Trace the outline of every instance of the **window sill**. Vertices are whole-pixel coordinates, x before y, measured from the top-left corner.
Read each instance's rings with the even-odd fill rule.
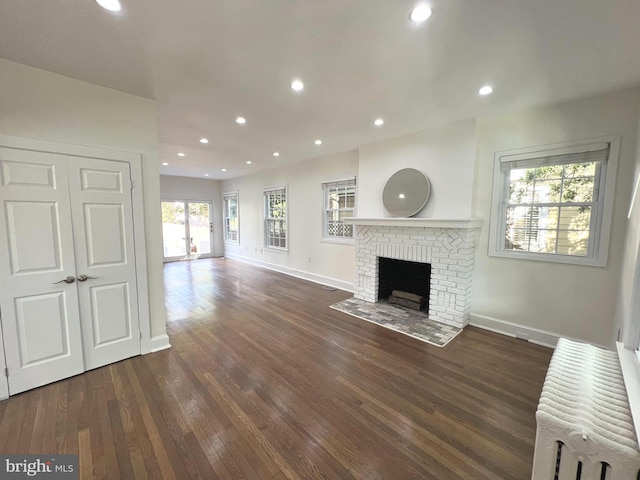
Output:
[[[345,245],[355,245],[355,240],[352,238],[346,238],[344,239],[328,237],[322,237],[321,240],[322,243],[340,244]]]
[[[225,238],[224,242],[225,244],[240,245],[240,243],[239,241],[227,240]]]
[[[489,251],[488,254],[491,257],[496,257],[543,262],[559,263],[577,265],[599,267],[606,267],[606,259],[602,259],[587,257],[581,257],[566,255],[537,253],[514,251]]]
[[[268,246],[264,246],[261,248],[265,251],[271,252],[284,254],[288,254],[288,248],[283,248]]]
[[[637,438],[640,438],[640,359],[637,352],[633,350],[625,348],[621,342],[617,342],[617,349],[624,380],[626,390],[634,425]]]

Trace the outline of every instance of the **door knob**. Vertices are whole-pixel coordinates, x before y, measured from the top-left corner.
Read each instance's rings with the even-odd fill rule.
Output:
[[[79,282],[84,282],[89,279],[95,279],[98,277],[93,277],[82,274],[80,276],[79,274],[77,278]]]
[[[71,276],[68,276],[63,279],[59,281],[55,282],[52,283],[54,284],[65,283],[70,284],[75,282],[75,277]]]

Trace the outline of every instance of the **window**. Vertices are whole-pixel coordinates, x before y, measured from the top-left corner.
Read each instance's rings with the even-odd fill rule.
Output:
[[[600,266],[606,265],[618,142],[618,138],[612,138],[607,141],[530,149],[497,153],[494,174],[493,207],[489,255]]]
[[[326,239],[351,240],[353,237],[353,225],[346,224],[344,221],[345,218],[354,216],[355,208],[356,184],[355,178],[347,180],[327,183],[323,183],[324,195],[324,226],[323,237]]]
[[[224,229],[225,241],[235,243],[239,243],[239,230],[238,207],[238,192],[231,192],[223,194],[224,206]]]
[[[264,194],[265,208],[265,246],[281,249],[287,249],[287,196],[286,187],[279,187],[277,188],[265,190]]]

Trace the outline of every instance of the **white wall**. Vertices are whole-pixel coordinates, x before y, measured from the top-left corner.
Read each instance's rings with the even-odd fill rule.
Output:
[[[431,180],[431,195],[425,208],[415,216],[419,218],[434,218],[447,219],[471,217],[472,210],[475,152],[475,121],[471,120],[407,135],[380,142],[364,145],[359,148],[359,163],[358,216],[368,218],[377,218],[390,216],[386,211],[382,203],[382,193],[387,180],[396,172],[404,168],[413,168],[423,171]]]
[[[635,349],[638,345],[638,339],[640,335],[640,290],[640,111],[639,114],[637,134],[636,140],[635,169],[633,179],[635,197],[632,208],[628,211],[626,239],[621,275],[621,279],[616,316],[616,327],[614,331],[621,330],[621,339],[627,347]]]
[[[213,252],[214,256],[222,256],[224,251],[221,214],[222,216],[221,193],[221,181],[217,180],[202,179],[187,177],[160,175],[160,194],[162,200],[179,200],[202,201],[209,201],[213,202],[212,218],[214,231],[213,248]]]
[[[475,216],[484,219],[476,258],[473,288],[472,315],[493,318],[605,345],[611,345],[614,334],[614,322],[616,299],[620,284],[625,242],[626,220],[635,164],[635,143],[640,95],[638,89],[629,89],[564,104],[507,115],[477,119],[477,177],[475,191]],[[491,257],[487,256],[494,156],[496,151],[600,137],[608,135],[622,135],[608,266],[601,268]]]
[[[155,101],[134,96],[5,60],[0,59],[0,133],[10,135],[49,140],[73,144],[93,146],[141,154],[143,159],[143,179],[145,223],[146,236],[151,324],[151,336],[160,336],[166,333],[162,269],[161,217],[160,213],[159,166],[157,155],[157,114]]]
[[[259,264],[342,288],[352,289],[355,272],[355,246],[321,241],[322,230],[323,191],[321,185],[325,181],[357,176],[358,158],[356,151],[322,157],[222,182],[222,192],[239,191],[240,245],[225,243],[226,255]],[[278,252],[263,248],[263,196],[264,186],[288,185],[288,252]]]

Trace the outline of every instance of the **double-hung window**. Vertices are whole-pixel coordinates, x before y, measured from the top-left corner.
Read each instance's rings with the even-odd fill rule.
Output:
[[[235,243],[239,243],[239,228],[238,205],[238,192],[230,192],[223,195],[224,205],[224,227],[225,241]]]
[[[287,191],[286,187],[279,187],[264,190],[264,205],[265,209],[264,224],[265,246],[285,250],[287,247]]]
[[[353,225],[345,223],[345,218],[353,217],[355,212],[356,184],[355,178],[346,180],[333,182],[323,183],[324,199],[324,220],[323,237],[326,239],[351,241],[353,238]]]
[[[494,169],[494,196],[489,255],[599,266],[606,266],[618,143],[618,138],[611,138],[606,141],[573,144],[497,153]]]

